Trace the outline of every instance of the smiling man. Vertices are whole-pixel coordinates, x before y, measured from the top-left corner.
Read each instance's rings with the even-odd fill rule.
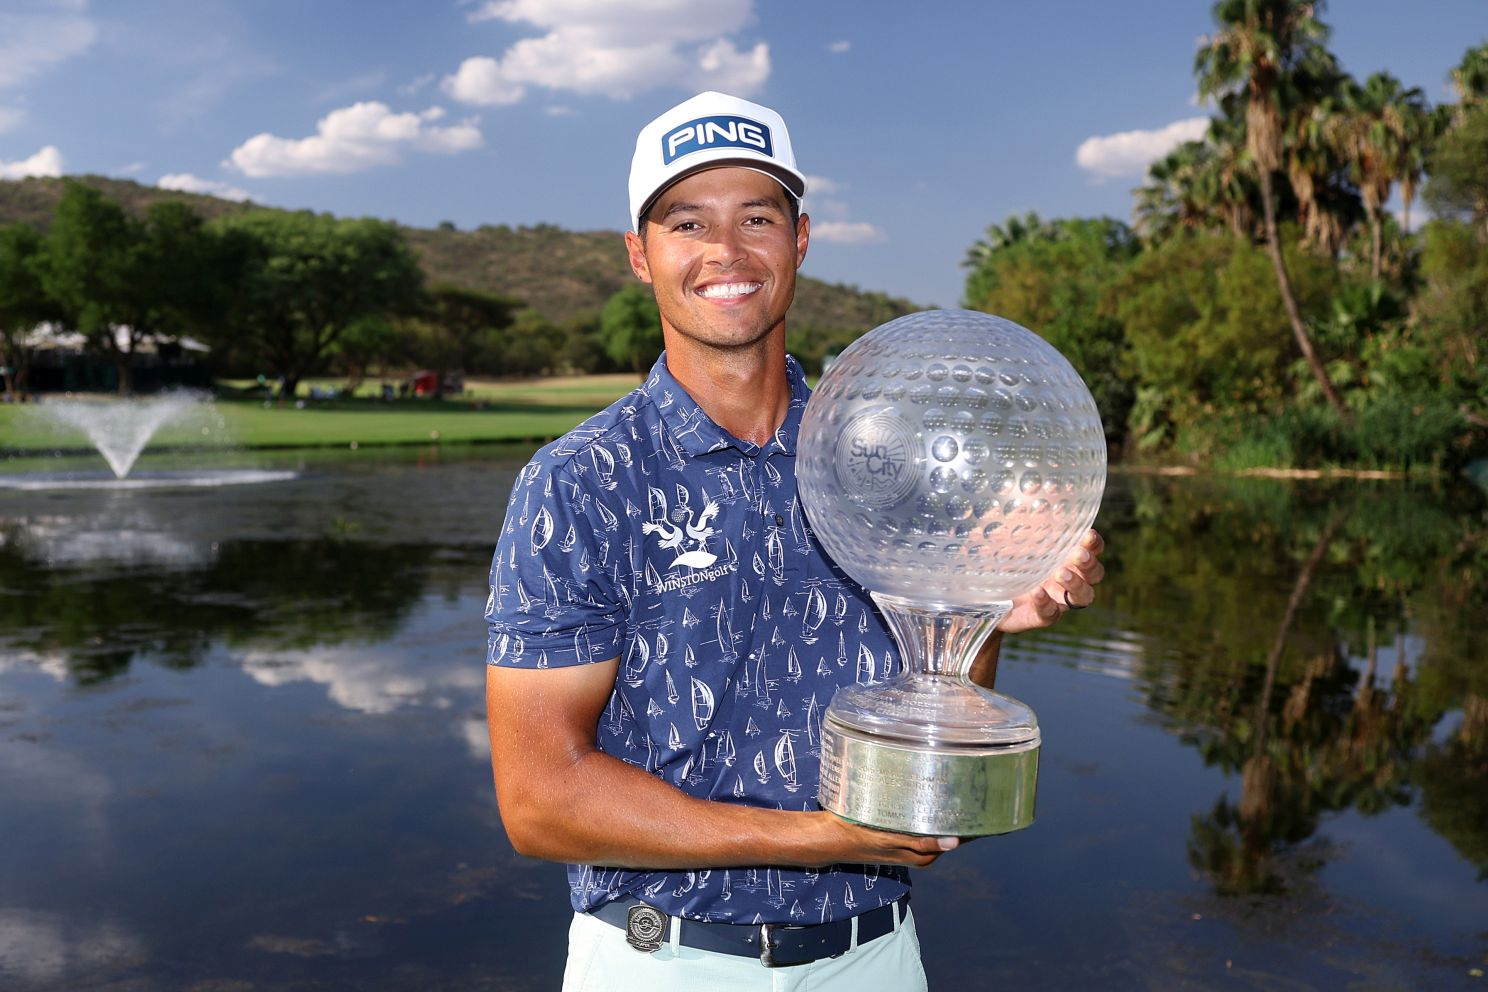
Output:
[[[535,456],[515,485],[490,575],[487,705],[495,785],[504,825],[519,853],[568,863],[573,918],[565,990],[922,989],[925,983],[909,902],[908,865],[925,866],[958,844],[957,839],[899,835],[850,824],[817,806],[820,716],[836,690],[869,669],[886,679],[898,668],[897,649],[866,592],[825,557],[797,503],[794,458],[800,419],[809,394],[801,368],[785,352],[785,324],[811,225],[799,208],[805,187],[783,119],[770,109],[719,93],[703,93],[663,114],[640,132],[629,178],[633,230],[625,235],[631,268],[656,294],[666,348],[642,386]],[[1092,532],[1073,560],[1004,619],[1005,631],[1046,626],[1067,607],[1087,606],[1102,575],[1100,538]],[[825,615],[806,608],[812,596],[832,605]]]

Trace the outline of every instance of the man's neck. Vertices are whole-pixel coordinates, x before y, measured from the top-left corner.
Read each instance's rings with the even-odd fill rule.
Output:
[[[785,420],[792,393],[786,371],[784,333],[771,337],[754,348],[733,350],[704,349],[696,347],[668,347],[667,366],[670,373],[714,423],[735,437],[762,446],[768,443]]]

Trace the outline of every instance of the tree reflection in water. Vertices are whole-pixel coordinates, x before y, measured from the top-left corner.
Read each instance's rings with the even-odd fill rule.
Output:
[[[1396,485],[1376,487],[1354,483],[1293,489],[1270,482],[1206,482],[1134,479],[1130,524],[1133,529],[1115,549],[1120,577],[1107,596],[1136,629],[1166,631],[1165,640],[1183,647],[1145,662],[1148,702],[1210,764],[1238,777],[1239,791],[1220,796],[1211,810],[1193,816],[1188,847],[1189,863],[1225,895],[1275,892],[1301,883],[1329,857],[1317,834],[1324,814],[1351,808],[1367,816],[1419,800],[1424,819],[1488,877],[1488,695],[1483,620],[1488,617],[1488,532],[1481,493],[1423,493]]]

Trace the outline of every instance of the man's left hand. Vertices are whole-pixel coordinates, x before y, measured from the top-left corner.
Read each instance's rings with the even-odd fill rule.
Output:
[[[1070,558],[1034,591],[1014,600],[1012,609],[998,626],[999,631],[1014,633],[1050,626],[1070,609],[1082,609],[1092,603],[1096,586],[1106,574],[1099,557],[1105,549],[1104,539],[1092,528],[1086,534]]]

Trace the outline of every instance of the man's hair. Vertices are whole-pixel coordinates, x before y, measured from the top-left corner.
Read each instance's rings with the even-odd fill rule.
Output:
[[[801,212],[801,200],[782,186],[782,191],[785,195],[787,200],[791,226],[793,230],[798,226],[799,219]],[[644,245],[646,240],[649,217],[652,208],[648,208],[639,218],[639,229],[637,233]]]

